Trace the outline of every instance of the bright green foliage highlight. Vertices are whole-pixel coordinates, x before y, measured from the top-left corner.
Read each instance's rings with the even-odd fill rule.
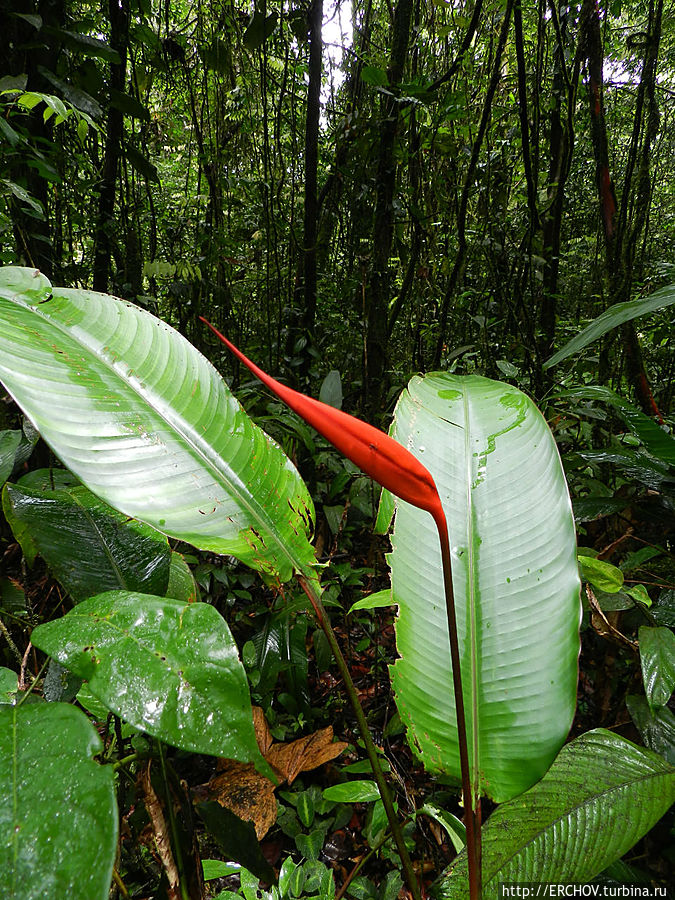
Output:
[[[31,635],[34,644],[81,678],[88,680],[90,691],[125,721],[172,745],[195,752],[216,755],[247,762],[261,760],[254,733],[249,693],[245,672],[227,624],[212,606],[122,591],[111,591],[83,602],[61,619],[38,626]]]
[[[10,476],[13,469],[17,451],[21,442],[22,434],[19,430],[8,430],[0,432],[0,488]]]
[[[315,558],[309,540],[314,514],[312,501],[300,476],[278,445],[251,422],[214,368],[180,334],[142,309],[106,295],[80,290],[55,289],[35,270],[9,267],[0,272],[0,379],[58,455],[95,494],[123,512],[202,549],[235,556],[268,576],[287,580],[295,570],[310,569]]]
[[[11,522],[18,521],[28,533],[55,576],[77,602],[106,591],[118,588],[162,595],[167,591],[171,553],[166,537],[146,524],[132,521],[103,502],[82,485],[54,491],[42,491],[9,484],[5,487]]]
[[[413,452],[433,474],[446,514],[450,535],[470,760],[476,787],[497,801],[507,800],[531,786],[549,768],[567,734],[575,711],[580,608],[572,510],[556,447],[545,421],[532,402],[516,388],[483,378],[436,374],[412,380],[398,402],[391,434]],[[392,670],[395,694],[411,743],[429,770],[459,776],[459,759],[440,553],[434,522],[429,515],[397,499],[391,557],[393,601],[400,605],[396,629],[399,658]]]
[[[603,729],[589,732],[566,745],[545,777],[533,789],[495,809],[483,831],[483,898],[489,900],[498,897],[498,882],[586,882],[617,860],[657,822],[675,800],[675,769],[659,756]],[[462,854],[441,883],[437,895],[442,900],[462,900],[468,896],[466,856]]]
[[[14,900],[41,900],[66,897],[70,900],[107,900],[117,842],[117,818],[112,769],[94,763],[92,757],[102,750],[102,741],[84,714],[71,705],[39,703],[0,707],[0,869],[2,874],[1,895]]]

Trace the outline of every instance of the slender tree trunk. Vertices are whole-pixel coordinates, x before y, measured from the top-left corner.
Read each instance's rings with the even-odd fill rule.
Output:
[[[633,284],[633,272],[637,248],[645,227],[651,194],[650,157],[658,126],[658,111],[655,93],[657,63],[661,34],[663,0],[650,0],[642,70],[634,116],[633,133],[626,166],[626,171],[619,210],[609,168],[608,139],[602,92],[603,49],[597,0],[584,0],[581,13],[582,41],[588,69],[588,85],[592,141],[596,166],[596,182],[600,203],[610,298],[612,303],[629,300]],[[646,414],[660,416],[646,372],[641,348],[633,322],[628,322],[621,327],[626,372],[639,404]]]
[[[112,247],[112,233],[115,226],[115,205],[118,169],[122,152],[123,128],[123,113],[110,104],[107,116],[107,130],[94,239],[93,290],[107,292],[109,288]],[[119,56],[119,62],[110,63],[110,89],[123,93],[125,89],[129,20],[127,0],[109,0],[108,7],[110,26],[110,44]]]
[[[396,165],[394,157],[394,147],[399,121],[399,105],[395,96],[404,71],[408,53],[413,0],[399,0],[395,9],[392,33],[392,49],[388,71],[388,93],[382,100],[381,134],[378,157],[375,209],[373,222],[372,261],[366,293],[366,343],[364,365],[364,399],[366,407],[373,412],[378,411],[385,388],[384,380],[388,358],[388,306],[390,295],[390,279],[389,266],[394,230],[394,211],[393,202],[396,185]]]

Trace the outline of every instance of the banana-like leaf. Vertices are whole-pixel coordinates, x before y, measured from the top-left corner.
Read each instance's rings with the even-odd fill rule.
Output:
[[[597,729],[579,737],[564,748],[545,777],[529,791],[495,810],[483,830],[483,900],[497,900],[500,882],[531,882],[537,884],[552,882],[587,882],[628,851],[665,813],[675,800],[675,768],[659,756],[603,729]],[[438,900],[462,900],[469,897],[466,854],[462,853],[441,881],[435,894]]]
[[[234,556],[271,577],[287,580],[295,570],[308,570],[315,562],[309,539],[314,514],[312,501],[302,480],[280,447],[251,422],[214,368],[180,334],[144,310],[107,295],[79,290],[52,288],[46,278],[34,270],[10,267],[0,271],[0,379],[53,449],[93,492],[121,511],[200,548]]]
[[[529,398],[511,386],[476,376],[461,378],[442,373],[413,378],[398,402],[391,434],[421,460],[435,480],[448,522],[473,788],[501,802],[527,789],[546,772],[565,740],[575,709],[581,609],[572,510],[558,452],[545,421]],[[411,744],[429,770],[459,777],[460,767],[439,541],[431,516],[397,499],[391,557],[393,601],[400,606],[396,629],[399,658],[392,670],[394,690]]]
[[[572,354],[576,353],[611,330],[637,317],[645,315],[675,303],[675,285],[669,285],[658,290],[647,298],[614,304],[606,310],[543,364],[543,368],[547,369],[555,365]]]
[[[6,497],[4,506],[11,511],[10,524],[20,523],[19,535],[23,538],[25,529],[55,576],[76,602],[106,591],[118,588],[161,595],[167,592],[172,551],[165,536],[146,524],[131,520],[107,505],[82,485],[54,490],[36,490],[19,485],[7,484],[4,490]]]

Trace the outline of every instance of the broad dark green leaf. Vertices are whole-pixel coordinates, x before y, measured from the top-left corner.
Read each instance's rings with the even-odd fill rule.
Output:
[[[28,532],[32,540],[58,580],[77,602],[109,590],[119,589],[164,595],[168,586],[171,552],[166,537],[148,525],[132,520],[107,505],[82,485],[54,491],[41,491],[9,484],[6,491],[12,515],[12,524],[17,520]]]
[[[667,707],[651,708],[646,698],[640,695],[629,695],[626,699],[627,708],[646,746],[666,759],[671,765],[675,766],[675,714]]]
[[[143,153],[131,145],[127,144],[125,151],[128,160],[136,171],[148,180],[159,184],[160,180],[158,172],[156,168]]]
[[[93,119],[101,119],[103,116],[103,111],[97,100],[88,93],[80,88],[61,78],[50,70],[42,66],[38,66],[38,70],[63,96],[70,104],[88,115]]]
[[[580,460],[585,463],[591,463],[597,465],[608,463],[615,466],[626,475],[642,483],[651,488],[658,490],[664,482],[670,480],[673,476],[671,468],[665,463],[646,453],[627,449],[623,450],[605,449],[607,450],[586,450],[567,454],[565,458],[566,463],[573,465]]]
[[[629,504],[629,500],[617,497],[593,496],[573,499],[573,509],[576,522],[586,522],[590,521],[620,512],[626,508]]]
[[[555,365],[572,354],[576,353],[614,328],[637,317],[648,314],[662,308],[675,303],[675,285],[670,285],[657,291],[648,298],[614,304],[592,322],[562,348],[544,363],[543,368],[547,369]]]
[[[0,489],[10,476],[13,470],[18,449],[22,440],[22,432],[17,430],[8,430],[0,432]]]
[[[638,633],[641,663],[645,692],[649,703],[652,707],[665,706],[668,702],[675,687],[675,633],[666,627],[654,627],[641,626]]]
[[[675,800],[675,768],[657,755],[605,730],[599,729],[581,736],[564,747],[544,778],[530,790],[498,807],[483,828],[483,900],[497,899],[499,882],[587,882],[630,849],[661,817]],[[436,895],[444,900],[460,900],[469,896],[467,862],[464,851],[440,881]]]
[[[0,894],[10,900],[107,900],[117,846],[117,817],[112,768],[95,763],[92,757],[103,750],[102,741],[84,714],[72,705],[39,703],[0,707],[0,821]]]
[[[231,811],[214,801],[196,803],[196,810],[204,822],[209,833],[218,843],[224,852],[227,859],[239,863],[260,879],[273,883],[277,880],[273,870],[263,854],[256,836],[255,828],[252,822],[242,820]]]
[[[179,748],[244,761],[261,761],[254,731],[248,686],[237,648],[225,621],[210,604],[190,603],[124,591],[111,591],[83,602],[59,620],[38,626],[32,633],[33,644],[89,683],[89,690],[125,721]]]
[[[150,114],[147,108],[134,97],[126,93],[111,89],[110,94],[110,99],[111,105],[126,115],[146,122],[150,121]]]
[[[250,22],[243,35],[243,44],[250,50],[257,50],[267,39],[272,34],[276,27],[278,19],[278,14],[275,10],[267,15],[260,10],[256,10],[253,14]]]
[[[200,599],[199,591],[191,570],[181,553],[173,551],[171,555],[171,560],[169,572],[169,580],[165,595],[174,599],[182,601],[193,602]]]
[[[68,48],[85,55],[99,58],[107,62],[119,65],[121,61],[118,52],[99,38],[93,37],[57,27],[43,26],[42,33],[57,38]]]

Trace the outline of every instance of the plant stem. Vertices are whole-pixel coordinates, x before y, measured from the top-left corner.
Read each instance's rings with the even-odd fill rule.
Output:
[[[382,801],[396,847],[399,854],[407,885],[414,900],[421,900],[420,890],[404,840],[403,835],[380,762],[370,732],[369,727],[346,661],[342,653],[315,584],[300,574],[298,579],[313,608],[318,622],[326,636],[343,679],[349,699],[356,717],[357,723]]]
[[[179,878],[179,884],[182,900],[189,900],[179,836],[172,800],[164,749],[164,746],[161,740],[157,740],[157,744],[161,766],[162,776],[164,783],[166,794],[166,800],[167,812],[173,845],[174,855]]]
[[[469,764],[465,714],[455,605],[448,528],[444,513],[440,510],[434,516],[440,541],[446,604],[457,726],[463,799],[465,812],[467,839],[466,847],[468,860],[469,886],[469,893],[471,900],[481,900],[481,850],[480,817],[480,801],[479,796],[474,800]]]

